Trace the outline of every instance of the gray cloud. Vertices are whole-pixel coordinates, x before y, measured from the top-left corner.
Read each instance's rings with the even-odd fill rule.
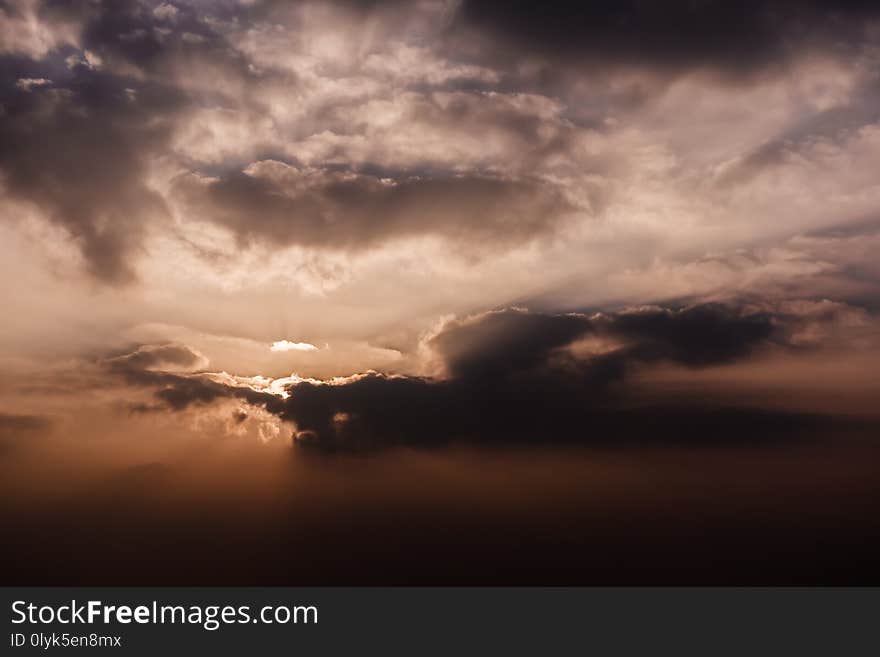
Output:
[[[514,247],[536,244],[532,261],[499,264],[494,275],[505,281],[519,265],[536,270],[534,288],[522,293],[492,294],[450,310],[458,312],[540,296],[541,289],[636,274],[650,262],[668,275],[644,284],[675,289],[676,264],[724,258],[723,252],[776,241],[868,214],[877,204],[868,174],[876,160],[876,57],[871,52],[873,8],[860,4],[758,2],[734,7],[676,2],[662,10],[637,3],[560,5],[539,11],[525,4],[249,3],[160,3],[159,2],[11,3],[0,18],[5,32],[20,24],[37,26],[4,50],[0,160],[5,197],[29,203],[71,235],[92,273],[107,283],[131,282],[140,268],[155,278],[170,271],[164,255],[174,251],[174,266],[210,277],[222,268],[253,269],[245,258],[289,247],[322,269],[345,268],[344,280],[375,288],[353,258],[340,264],[331,259],[387,246],[390,259],[401,238],[428,237],[425,260],[446,272],[455,254],[489,253],[499,261]],[[637,300],[677,298],[680,290],[652,289]],[[576,297],[556,307],[581,307],[596,300]],[[600,301],[638,299],[612,291]],[[713,74],[720,71],[737,79],[735,88]],[[458,272],[486,278],[486,269]]]
[[[166,214],[165,202],[146,182],[150,154],[160,153],[170,134],[169,120],[181,107],[181,97],[172,89],[122,78],[77,64],[64,79],[26,89],[20,88],[4,96],[0,127],[0,167],[4,191],[14,198],[27,201],[41,208],[51,220],[66,229],[79,245],[92,273],[110,282],[123,282],[134,278],[130,257],[140,246],[149,220],[161,221]]]
[[[192,370],[201,368],[207,365],[207,360],[200,354],[187,345],[173,344],[149,345],[142,346],[133,351],[106,358],[105,363],[112,371],[129,376],[139,375],[156,370]]]
[[[876,6],[868,2],[825,1],[793,2],[786,0],[755,0],[733,4],[717,1],[695,3],[681,0],[656,4],[633,1],[558,2],[549,7],[526,1],[490,2],[466,0],[457,16],[456,28],[466,33],[474,29],[492,34],[513,53],[530,53],[573,68],[637,67],[672,73],[707,68],[736,78],[761,70],[783,64],[803,47],[854,52],[866,38],[866,21],[879,15]]]
[[[275,162],[263,163],[268,175],[242,173],[206,180],[191,176],[180,178],[175,187],[177,197],[189,211],[229,228],[244,242],[263,240],[275,245],[294,244],[339,249],[365,248],[393,238],[426,234],[481,240],[486,247],[515,243],[545,231],[570,207],[557,191],[534,181],[470,176],[392,180],[363,175],[336,174],[319,171],[304,171]]]
[[[158,388],[156,398],[175,411],[225,398],[239,399],[259,406],[296,425],[298,440],[330,449],[368,448],[392,444],[429,445],[458,440],[498,443],[527,441],[554,442],[605,440],[623,434],[628,441],[641,431],[674,439],[677,423],[688,418],[711,423],[713,417],[737,418],[707,399],[688,399],[639,411],[627,410],[627,378],[644,366],[669,362],[693,369],[740,361],[762,346],[796,347],[794,337],[808,322],[827,322],[837,310],[831,308],[805,315],[794,308],[773,313],[754,308],[706,304],[674,310],[651,307],[595,316],[538,314],[520,310],[495,311],[451,322],[425,344],[443,361],[444,377],[403,376],[370,372],[328,383],[299,379],[288,384],[286,399],[246,384],[199,375],[192,376],[138,371],[129,381]],[[739,416],[747,424],[770,415],[743,411]],[[773,416],[774,427],[787,426],[783,417]],[[652,421],[666,422],[662,431],[651,426]],[[685,436],[698,436],[693,426]]]

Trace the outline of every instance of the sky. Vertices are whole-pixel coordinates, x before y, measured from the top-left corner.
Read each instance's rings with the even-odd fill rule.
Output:
[[[0,0],[0,304],[0,463],[7,493],[51,514],[58,496],[72,495],[70,518],[95,518],[101,500],[132,494],[142,522],[169,537],[190,524],[165,512],[176,504],[197,516],[216,492],[218,508],[259,505],[273,521],[293,513],[314,530],[335,535],[318,510],[353,516],[358,505],[341,489],[361,489],[373,516],[411,498],[423,522],[464,517],[463,489],[491,521],[515,531],[575,498],[572,509],[603,516],[597,498],[626,509],[608,532],[626,543],[626,519],[651,515],[647,480],[692,492],[666,502],[688,518],[701,514],[697,480],[677,465],[682,458],[736,488],[742,466],[766,492],[739,491],[742,510],[766,496],[848,495],[871,479],[878,419],[880,347],[880,9],[872,2],[811,0],[532,3],[465,0],[305,1]],[[370,582],[428,576],[417,565],[383,564]],[[879,528],[859,509],[847,518],[850,538]],[[776,510],[782,523],[809,511],[805,503]],[[316,572],[352,579],[341,558]],[[282,551],[291,538],[270,533],[263,538]],[[624,449],[624,465],[606,463],[608,450]],[[315,509],[301,510],[292,489],[315,501]],[[57,570],[81,578],[93,566]],[[252,527],[214,541],[262,533]],[[265,584],[280,574],[270,570],[253,577]],[[734,512],[721,534],[744,522]],[[6,517],[27,522],[8,504]],[[659,536],[653,519],[643,532]]]

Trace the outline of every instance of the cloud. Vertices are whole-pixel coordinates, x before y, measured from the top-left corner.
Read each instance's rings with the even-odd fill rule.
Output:
[[[200,342],[174,335],[130,339],[135,343],[180,340],[210,354],[215,369],[278,376],[293,372],[321,378],[366,371],[414,372],[394,357],[439,317],[519,304],[549,312],[748,298],[825,297],[875,308],[879,297],[868,241],[834,235],[832,230],[876,215],[880,193],[871,174],[878,166],[876,30],[871,33],[871,8],[762,2],[733,7],[672,2],[666,17],[642,3],[534,8],[476,3],[124,3],[4,3],[4,20],[29,38],[4,42],[0,123],[0,207],[6,268],[28,284],[6,292],[11,304],[24,308],[11,352],[25,344],[36,354],[47,337],[73,354],[83,341],[120,343],[118,312],[124,306],[129,325],[161,323],[250,341],[228,344],[219,359]],[[271,352],[267,346],[285,334],[332,350]],[[82,265],[103,284],[134,284],[118,298],[75,275]],[[69,334],[85,303],[97,329]]]
[[[0,58],[0,73],[5,83],[11,75],[17,79],[13,93],[4,88],[0,116],[0,177],[4,195],[35,205],[49,220],[64,228],[79,248],[90,272],[98,279],[113,284],[130,282],[136,279],[134,260],[141,255],[146,236],[168,220],[168,208],[160,192],[152,185],[151,174],[157,158],[166,157],[173,124],[188,101],[189,91],[180,87],[172,72],[180,62],[213,62],[223,67],[223,57],[210,49],[225,51],[215,38],[197,47],[183,43],[178,32],[165,34],[140,2],[126,1],[79,4],[22,2],[8,14],[0,15],[4,32],[18,20],[39,26],[23,36],[34,43],[17,45],[12,54]],[[65,26],[65,47],[61,47],[60,38],[43,38],[43,32],[52,33],[57,23]],[[207,29],[190,8],[186,13],[188,29]],[[22,60],[21,52],[38,59]]]
[[[256,241],[276,246],[299,245],[335,250],[363,249],[396,238],[429,234],[449,237],[465,244],[480,243],[491,249],[501,245],[520,242],[540,233],[560,219],[569,206],[557,191],[536,181],[471,175],[390,179],[360,174],[312,169],[301,169],[278,161],[263,161],[252,164],[245,171],[220,177],[204,177],[193,174],[180,177],[174,187],[175,196],[190,213],[227,227],[245,244]]]
[[[301,349],[283,350],[272,350],[273,342],[286,342],[282,340],[258,339],[204,332],[181,326],[154,323],[135,326],[125,332],[123,344],[183,344],[209,359],[212,370],[261,375],[274,378],[289,375],[293,370],[305,378],[311,377],[325,379],[340,375],[375,369],[384,371],[406,369],[409,360],[398,350],[364,341],[338,339],[328,336],[320,342],[304,340],[288,343],[301,345]],[[299,334],[293,328],[285,334]],[[302,347],[306,345],[315,345],[314,349]]]
[[[286,340],[274,341],[269,350],[275,352],[300,351],[316,351],[317,347],[309,343],[301,342],[293,342]]]
[[[179,13],[179,9],[171,4],[163,2],[153,10],[153,15],[158,19],[173,22]]]
[[[16,87],[25,91],[30,91],[33,87],[51,84],[51,81],[44,78],[20,78],[15,82]]]
[[[560,116],[562,105],[542,96],[437,89],[457,78],[497,83],[493,71],[448,61],[428,47],[410,45],[408,25],[385,13],[388,46],[375,41],[366,59],[351,52],[357,73],[344,72],[335,52],[324,53],[316,44],[333,42],[334,25],[348,26],[362,38],[369,26],[353,7],[316,4],[291,12],[276,8],[150,4],[130,0],[46,8],[27,4],[37,24],[59,15],[73,32],[69,46],[48,49],[31,62],[12,55],[3,62],[3,77],[14,75],[18,93],[4,98],[1,131],[5,147],[0,153],[5,195],[31,203],[69,234],[93,275],[108,283],[132,282],[152,236],[167,232],[171,222],[211,222],[230,230],[243,244],[335,250],[365,249],[410,236],[439,236],[455,249],[500,251],[551,232],[573,208],[572,198],[541,166],[542,160],[561,151],[569,128]],[[277,40],[280,33],[285,57],[266,57],[266,48]],[[342,87],[361,87],[366,97],[340,97]],[[282,11],[266,38],[254,38],[268,29],[265,17]],[[330,67],[314,66],[314,57]],[[407,12],[417,18],[422,9]]]
[[[439,331],[425,339],[424,347],[440,361],[440,371],[430,376],[399,375],[370,372],[323,381],[296,377],[276,380],[205,374],[136,373],[127,380],[159,388],[155,396],[175,411],[229,397],[249,402],[294,425],[299,441],[330,449],[369,448],[395,444],[428,445],[460,440],[496,444],[512,442],[571,442],[604,440],[625,434],[627,441],[640,431],[674,436],[674,427],[688,418],[700,426],[728,412],[705,399],[687,399],[633,411],[626,381],[644,367],[666,363],[694,369],[743,361],[760,348],[804,348],[805,342],[797,338],[807,324],[827,321],[846,309],[792,304],[773,312],[757,307],[705,304],[676,309],[646,307],[606,314],[541,314],[519,309],[493,311],[446,323]],[[770,418],[771,414],[743,412],[744,424]],[[651,427],[653,421],[665,423],[662,432]],[[684,437],[697,437],[692,426]]]
[[[54,3],[48,6],[38,0],[9,0],[0,7],[0,54],[24,55],[31,58],[39,58],[62,45],[74,44],[78,41],[79,27],[78,21]]]
[[[108,357],[103,360],[104,366],[111,371],[124,377],[131,382],[143,382],[147,383],[161,379],[168,372],[183,372],[199,370],[207,366],[208,360],[202,355],[186,345],[174,344],[163,345],[144,345],[131,352]]]
[[[20,445],[20,441],[25,440],[46,432],[53,424],[49,417],[42,415],[9,414],[0,412],[0,457],[4,457]]]
[[[491,33],[513,53],[527,53],[573,67],[639,67],[675,73],[701,68],[709,68],[727,75],[740,76],[780,64],[802,47],[838,49],[858,43],[866,38],[866,21],[879,15],[872,3],[815,0],[808,2],[790,2],[786,0],[759,0],[733,4],[717,1],[695,3],[684,0],[675,0],[658,5],[636,1],[614,2],[559,2],[548,8],[525,0],[510,2],[466,0],[457,15],[455,27],[469,36],[472,30]]]

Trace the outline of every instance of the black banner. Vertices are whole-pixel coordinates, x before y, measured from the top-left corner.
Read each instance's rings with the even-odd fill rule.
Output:
[[[5,588],[3,598],[6,634],[4,654],[34,654],[42,652],[125,654],[259,654],[260,650],[279,653],[419,655],[425,652],[449,654],[671,654],[716,655],[878,654],[877,611],[880,607],[880,589],[747,588],[742,589],[678,588],[225,588],[121,588]]]

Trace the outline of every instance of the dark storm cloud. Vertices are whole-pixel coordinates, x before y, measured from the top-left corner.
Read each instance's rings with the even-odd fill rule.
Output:
[[[865,21],[880,14],[876,3],[856,1],[825,1],[749,0],[741,2],[675,0],[655,3],[636,0],[544,3],[516,0],[510,2],[466,0],[458,15],[457,27],[493,34],[515,51],[548,56],[575,66],[608,66],[631,65],[653,69],[675,71],[706,67],[733,75],[739,75],[777,63],[801,45],[849,48],[864,38]]]
[[[419,234],[486,239],[484,246],[520,241],[543,231],[570,207],[559,193],[534,181],[514,181],[472,176],[408,179],[396,182],[362,175],[349,176],[320,172],[314,177],[285,167],[293,176],[281,181],[238,173],[205,182],[188,175],[176,184],[176,197],[191,211],[231,230],[244,243],[257,240],[278,246],[292,244],[342,249],[369,247],[380,241]]]
[[[148,224],[167,217],[166,201],[148,184],[149,164],[157,157],[168,155],[173,123],[192,99],[168,78],[176,66],[204,59],[226,67],[230,74],[246,70],[246,65],[233,55],[222,40],[197,19],[193,9],[182,6],[170,13],[154,12],[154,6],[132,1],[95,3],[49,2],[38,7],[41,19],[79,26],[80,50],[62,46],[41,59],[11,56],[0,59],[2,86],[0,93],[0,170],[4,190],[10,197],[33,203],[75,239],[93,275],[112,284],[134,279],[133,257],[142,246]]]
[[[631,340],[635,343],[631,353],[643,361],[664,359],[690,366],[703,366],[733,361],[745,357],[755,345],[770,338],[777,329],[771,315],[761,312],[743,313],[722,305],[698,305],[679,312],[665,310],[617,314],[609,319],[609,330],[612,335]]]
[[[169,135],[169,118],[180,108],[181,98],[172,88],[137,82],[76,64],[64,78],[27,88],[5,75],[0,120],[0,171],[5,192],[14,198],[35,204],[77,241],[92,273],[109,282],[123,282],[134,277],[129,256],[139,247],[148,219],[165,216],[164,200],[145,183],[149,155],[161,149]]]
[[[643,365],[668,362],[694,368],[745,359],[754,349],[768,343],[786,344],[790,332],[784,317],[708,303],[677,310],[649,308],[598,316],[537,314],[515,309],[492,312],[448,324],[427,343],[443,362],[447,375],[442,378],[389,375],[373,372],[330,383],[305,380],[290,384],[287,399],[242,386],[228,385],[209,378],[140,371],[128,380],[160,387],[155,396],[174,411],[221,398],[236,398],[258,405],[296,425],[299,441],[328,449],[365,449],[397,444],[426,446],[459,440],[491,444],[514,442],[580,442],[660,437],[667,439],[697,439],[719,420],[729,425],[711,430],[713,436],[739,433],[742,424],[778,429],[787,417],[760,412],[726,411],[704,400],[689,400],[686,408],[674,406],[637,410],[625,409],[627,376]]]
[[[371,374],[340,385],[321,385],[305,382],[293,385],[280,416],[297,424],[301,438],[326,447],[366,447],[378,444],[434,444],[457,439],[492,443],[514,441],[557,442],[598,440],[625,426],[629,435],[633,418],[614,410],[627,374],[640,365],[664,361],[696,366],[729,362],[743,357],[775,333],[772,317],[759,313],[739,313],[723,306],[703,305],[677,311],[653,309],[593,317],[578,315],[540,315],[517,310],[494,312],[449,325],[430,342],[444,361],[449,378],[437,380]],[[582,337],[611,342],[609,350],[582,354],[575,347]],[[660,415],[668,421],[680,421],[694,412],[680,414],[665,408]]]
[[[594,330],[594,321],[583,315],[544,315],[515,310],[485,313],[476,319],[451,322],[437,335],[429,341],[430,346],[442,357],[447,371],[452,378],[491,378],[504,375],[512,371],[528,371],[545,363],[552,351],[569,344],[586,333]]]

